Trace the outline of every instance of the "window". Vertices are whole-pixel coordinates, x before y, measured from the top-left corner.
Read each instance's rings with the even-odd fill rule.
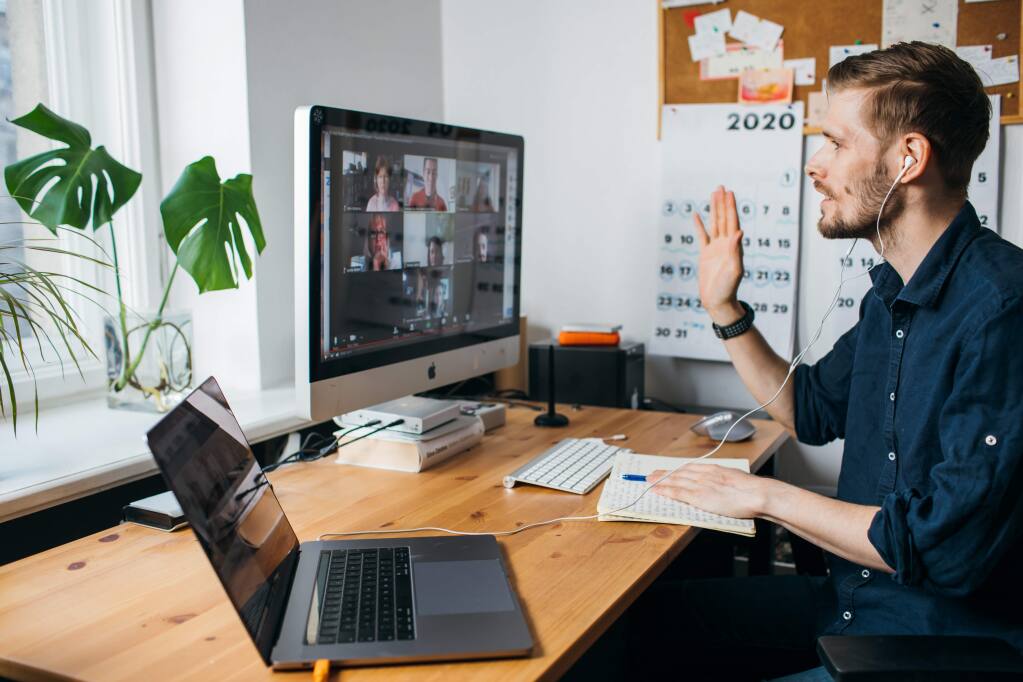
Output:
[[[17,158],[15,127],[6,120],[14,114],[14,107],[10,39],[10,27],[6,0],[0,0],[0,115],[0,165],[5,167]],[[0,286],[20,299],[24,298],[22,293],[13,285],[9,283],[9,277],[15,275],[22,270],[16,264],[24,261],[25,255],[24,250],[21,246],[23,235],[20,210],[14,200],[7,197],[5,190],[0,201]],[[12,334],[15,332],[13,322],[7,315],[0,319],[5,330]],[[31,335],[31,329],[27,329],[22,331],[27,338]]]
[[[126,303],[136,311],[149,308],[167,270],[159,242],[158,199],[153,201],[158,176],[145,172],[156,168],[155,123],[150,102],[152,84],[148,81],[151,40],[148,3],[113,0],[0,0],[0,113],[4,119],[23,115],[41,102],[60,115],[83,125],[91,132],[93,146],[104,145],[112,155],[127,166],[144,172],[143,185],[131,201],[114,216]],[[18,402],[29,408],[34,397],[33,382],[38,388],[40,401],[80,393],[100,393],[106,381],[102,328],[104,311],[116,312],[116,298],[112,295],[68,291],[70,307],[79,315],[79,326],[97,357],[79,354],[84,382],[67,358],[60,358],[43,338],[26,343],[36,377],[13,365]],[[24,260],[31,267],[67,275],[90,283],[107,293],[115,290],[112,272],[83,259],[20,248],[2,253]],[[0,153],[2,165],[52,148],[50,141],[3,121],[0,125]],[[93,232],[91,226],[87,234],[69,228],[47,245],[109,261],[109,227]],[[0,199],[0,243],[51,236],[45,228],[31,225],[12,199]],[[0,262],[0,273],[14,268]]]

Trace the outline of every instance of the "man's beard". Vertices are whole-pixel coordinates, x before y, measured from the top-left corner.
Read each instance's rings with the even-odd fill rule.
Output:
[[[837,215],[828,221],[822,215],[818,222],[818,228],[822,236],[829,239],[872,239],[876,237],[879,229],[883,238],[891,237],[891,225],[903,212],[905,204],[901,193],[893,192],[884,203],[886,196],[892,188],[892,181],[887,175],[883,162],[879,160],[872,173],[867,177],[855,181],[848,195],[855,199],[856,203],[854,216],[849,220]],[[882,209],[883,202],[885,212],[878,227],[878,215]],[[815,182],[815,187],[821,190],[822,186]],[[831,194],[826,194],[826,198],[833,198]]]

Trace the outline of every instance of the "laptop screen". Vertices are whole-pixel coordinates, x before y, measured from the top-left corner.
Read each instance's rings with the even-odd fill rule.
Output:
[[[285,602],[299,542],[252,452],[216,381],[211,377],[161,420],[148,434],[149,446],[167,484],[173,492],[235,608],[267,664]]]

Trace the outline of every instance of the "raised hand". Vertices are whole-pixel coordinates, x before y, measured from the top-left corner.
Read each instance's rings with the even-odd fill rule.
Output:
[[[699,268],[699,291],[702,304],[714,322],[720,325],[730,324],[742,316],[743,312],[737,301],[737,291],[743,275],[742,241],[743,233],[739,226],[734,194],[720,186],[712,194],[711,203],[710,228],[708,232],[699,214],[694,214],[695,230],[700,247]]]

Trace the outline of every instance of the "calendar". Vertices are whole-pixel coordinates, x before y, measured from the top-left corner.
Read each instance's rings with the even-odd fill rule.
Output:
[[[827,308],[820,305],[831,303],[831,293],[839,286],[842,263],[846,266],[844,284],[835,308],[825,323],[820,353],[826,352],[828,340],[834,341],[858,321],[860,301],[873,284],[868,275],[859,276],[880,260],[870,240],[860,239],[847,255],[850,245],[849,240],[826,240],[826,245],[815,244],[807,250],[809,261],[829,263],[827,268],[815,269],[815,280],[828,295],[807,311],[807,319],[812,322],[811,329],[815,330]],[[997,232],[999,228],[998,209],[1000,157],[1000,95],[990,95],[992,110],[988,144],[974,164],[967,196],[976,210],[980,224]],[[807,177],[804,181],[804,190],[807,194],[806,210],[808,235],[815,235],[817,218],[820,214],[821,195],[813,190],[812,182]],[[807,141],[807,155],[812,156],[824,143],[824,137],[815,136]],[[826,254],[823,260],[817,257]],[[810,238],[821,239],[818,235]]]
[[[996,232],[1000,231],[998,216],[999,182],[1001,135],[1000,112],[1001,95],[990,95],[992,114],[989,130],[988,143],[974,164],[970,184],[968,188],[968,198],[975,208],[982,226],[988,227]]]
[[[721,341],[714,335],[710,319],[699,298],[698,283],[699,246],[692,215],[698,212],[709,229],[711,192],[721,183],[734,192],[744,241],[744,275],[737,295],[755,310],[756,326],[776,353],[789,358],[793,347],[802,180],[803,114],[802,103],[776,106],[708,105],[665,106],[662,113],[662,201],[656,265],[657,288],[653,328],[649,346],[650,353],[689,358],[725,361],[729,359]]]

